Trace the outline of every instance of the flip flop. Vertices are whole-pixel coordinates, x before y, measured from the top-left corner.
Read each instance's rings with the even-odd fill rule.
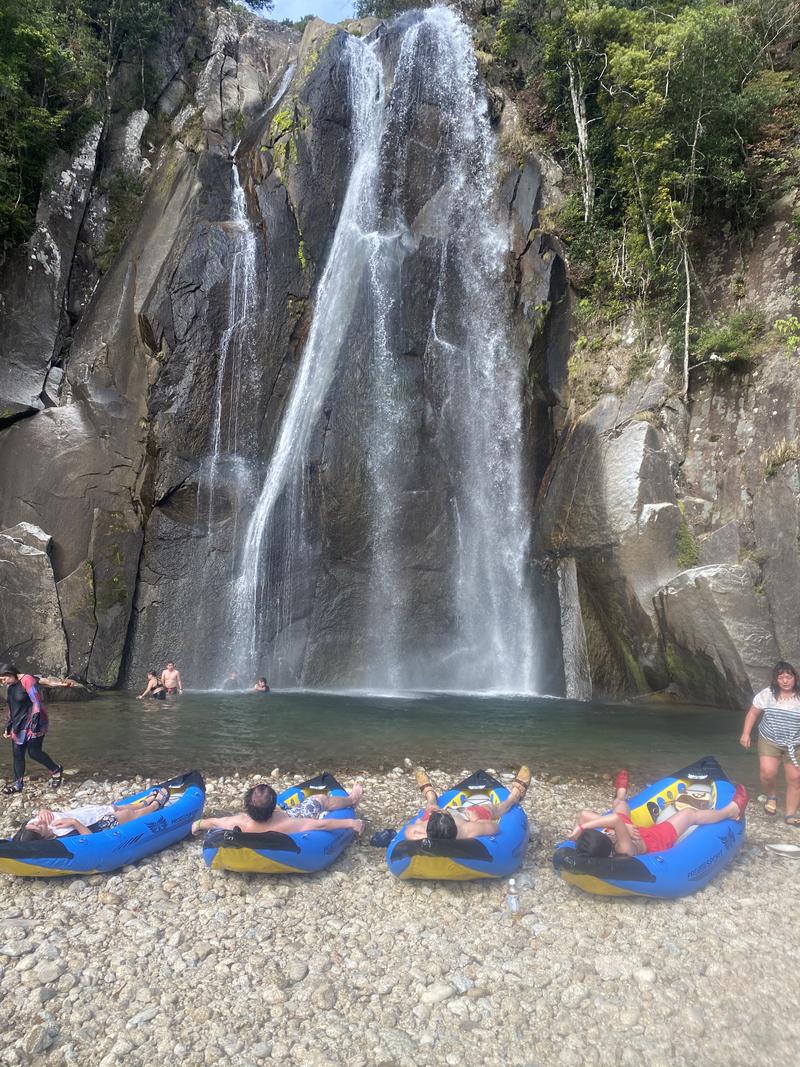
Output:
[[[152,802],[157,804],[157,810],[162,810],[170,798],[170,792],[168,788],[162,786],[152,791],[148,799]]]
[[[523,800],[527,792],[532,778],[532,774],[529,768],[524,764],[519,770],[516,777],[512,781],[509,790],[518,792],[519,802]]]
[[[5,795],[11,795],[18,794],[23,792],[23,786],[17,783],[13,783],[5,786],[1,792]]]
[[[415,773],[415,778],[418,786],[423,795],[426,795],[427,791],[430,790],[435,793],[426,770],[421,766],[416,768]]]
[[[786,815],[783,820],[784,824],[795,827],[800,827],[800,817],[796,813],[791,815]]]
[[[777,812],[777,796],[768,796],[765,801],[763,807],[764,812],[769,815],[775,815]]]

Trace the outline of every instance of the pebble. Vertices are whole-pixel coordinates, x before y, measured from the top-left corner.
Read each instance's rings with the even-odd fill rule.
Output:
[[[800,1041],[800,993],[795,982],[784,983],[779,1004],[775,997],[775,975],[795,973],[797,944],[787,923],[786,902],[795,898],[797,866],[772,862],[762,847],[777,831],[760,811],[748,812],[748,848],[708,891],[675,902],[588,896],[560,881],[550,866],[551,852],[581,806],[603,807],[609,787],[598,778],[554,787],[538,772],[525,803],[537,832],[516,882],[525,916],[516,924],[506,914],[505,882],[399,883],[387,873],[382,850],[356,843],[326,873],[310,878],[239,875],[205,869],[198,841],[189,840],[119,872],[82,878],[0,881],[0,989],[4,1018],[0,1066],[137,1067],[177,1060],[202,1067],[230,1060],[244,1067],[434,1067],[482,1063],[518,1067],[546,1064],[635,1067],[724,1067],[762,1067],[791,1062]],[[399,756],[400,773],[364,774],[366,837],[383,826],[399,826],[418,801],[409,757]],[[208,780],[208,810],[237,811],[244,791],[255,779],[231,775]],[[103,800],[143,787],[141,783],[100,781],[80,794]],[[428,770],[437,789],[447,786],[462,769]],[[58,799],[66,807],[82,787],[78,777],[65,785]],[[282,788],[309,768],[293,768],[271,777]],[[0,814],[12,830],[23,814],[8,806]]]
[[[457,991],[455,987],[446,983],[435,983],[425,989],[420,998],[421,1003],[426,1004],[437,1004],[443,1002],[456,995]]]

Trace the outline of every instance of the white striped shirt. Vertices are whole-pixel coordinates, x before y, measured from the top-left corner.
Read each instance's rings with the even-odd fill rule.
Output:
[[[794,746],[800,747],[800,697],[793,695],[787,698],[775,698],[770,687],[766,687],[754,697],[753,704],[764,711],[759,727],[759,733],[766,740],[782,748],[787,749],[793,764],[799,765]]]

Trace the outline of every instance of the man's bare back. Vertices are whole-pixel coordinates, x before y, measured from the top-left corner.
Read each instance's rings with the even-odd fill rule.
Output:
[[[350,829],[359,834],[363,831],[364,823],[361,819],[328,817],[328,813],[347,807],[356,807],[363,794],[363,787],[357,784],[346,797],[333,797],[324,794],[314,798],[321,813],[319,817],[307,818],[293,816],[275,803],[275,795],[271,787],[260,785],[253,788],[245,795],[245,806],[247,810],[235,815],[196,820],[192,827],[193,834],[213,829],[237,829],[245,833],[258,833],[274,832],[286,834],[294,834],[312,831]]]

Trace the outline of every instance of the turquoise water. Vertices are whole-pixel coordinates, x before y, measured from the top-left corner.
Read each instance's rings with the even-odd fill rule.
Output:
[[[564,774],[610,771],[626,764],[639,778],[670,772],[705,754],[715,755],[730,776],[755,784],[757,759],[738,747],[742,715],[731,711],[670,705],[609,705],[542,698],[444,694],[379,695],[293,691],[258,694],[189,693],[168,702],[142,702],[127,694],[109,694],[87,703],[50,704],[51,727],[45,747],[55,759],[86,774],[167,776],[192,767],[211,775],[237,771],[269,773],[274,766],[293,773],[310,773],[325,768],[342,773],[388,769],[405,759],[453,771],[481,766],[504,770],[525,761],[536,771]]]

